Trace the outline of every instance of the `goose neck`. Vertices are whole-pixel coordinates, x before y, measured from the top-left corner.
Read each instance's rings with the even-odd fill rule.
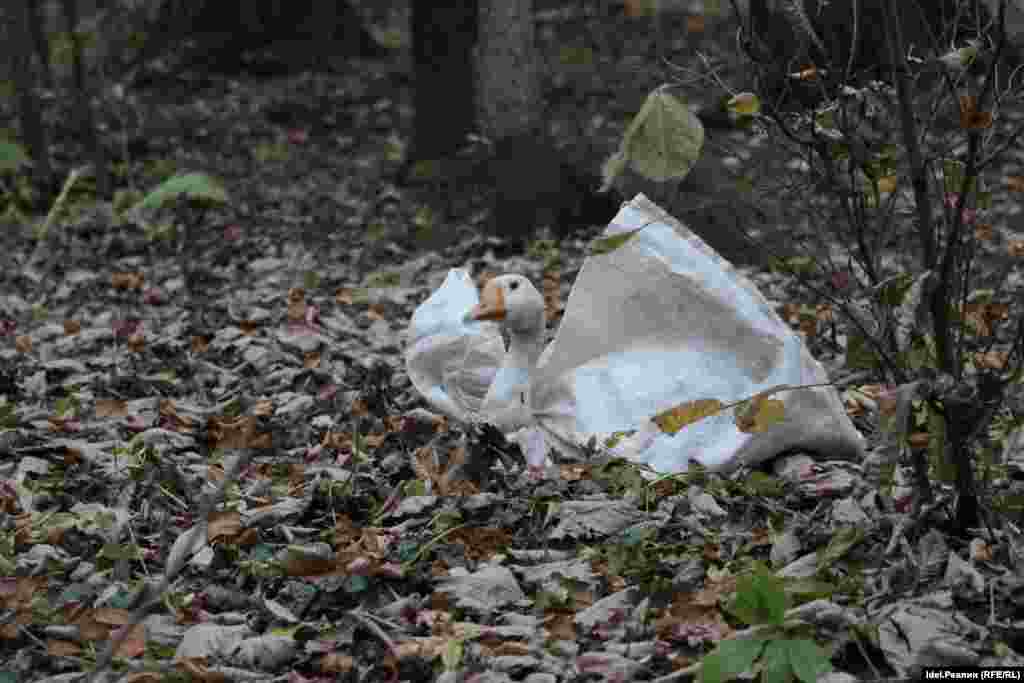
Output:
[[[538,331],[534,330],[528,332],[509,330],[509,339],[508,360],[510,364],[520,367],[531,369],[535,367],[541,352],[541,337]]]

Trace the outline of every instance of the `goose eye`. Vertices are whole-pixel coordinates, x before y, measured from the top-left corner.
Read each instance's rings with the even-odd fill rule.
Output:
[[[509,289],[514,291],[514,290],[518,289],[519,283],[518,281],[512,281],[509,285]]]

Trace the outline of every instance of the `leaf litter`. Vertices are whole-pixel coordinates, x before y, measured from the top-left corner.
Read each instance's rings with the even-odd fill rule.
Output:
[[[292,680],[514,680],[675,680],[730,671],[813,680],[827,668],[869,679],[911,675],[919,664],[1017,665],[1020,534],[1012,523],[963,543],[938,529],[948,491],[933,506],[912,514],[909,471],[887,466],[892,443],[880,444],[886,462],[848,463],[787,454],[766,470],[721,477],[698,471],[650,481],[622,461],[561,463],[555,477],[539,477],[493,429],[461,429],[422,409],[401,369],[402,331],[415,304],[437,286],[448,265],[475,260],[482,270],[522,272],[541,282],[556,311],[587,246],[563,244],[557,266],[540,272],[536,261],[493,258],[470,220],[459,226],[461,244],[444,253],[416,257],[402,235],[403,190],[383,185],[373,170],[394,144],[389,134],[347,132],[326,143],[323,126],[284,131],[239,117],[280,101],[282,84],[256,84],[244,98],[202,101],[221,126],[223,149],[253,149],[252,159],[226,158],[216,169],[231,194],[230,206],[205,206],[192,226],[185,206],[165,225],[121,215],[112,205],[79,211],[53,222],[41,261],[21,259],[28,249],[10,249],[0,302],[0,494],[5,530],[0,537],[0,671],[27,681],[63,681],[92,668],[113,642],[119,668],[103,680],[138,680],[173,669],[198,680],[287,676]],[[381,96],[387,73],[337,86],[307,75],[284,87],[339,97],[357,127],[388,129],[402,109]],[[176,165],[188,187],[208,165],[183,129]],[[866,389],[847,398],[851,412],[877,414]],[[671,416],[683,429],[692,416],[683,411]],[[258,181],[249,177],[252,160],[260,161]],[[273,239],[282,230],[302,239]]]

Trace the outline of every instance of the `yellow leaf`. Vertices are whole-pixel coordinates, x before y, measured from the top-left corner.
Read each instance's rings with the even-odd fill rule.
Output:
[[[641,229],[637,229],[616,234],[611,236],[598,239],[591,244],[591,255],[598,255],[608,253],[618,249],[633,238]]]
[[[684,427],[722,411],[725,406],[716,399],[700,399],[683,403],[660,413],[652,418],[664,434],[675,434]]]
[[[897,175],[888,175],[878,179],[877,183],[879,193],[891,193],[896,190],[897,182]]]
[[[736,425],[739,430],[746,433],[757,433],[764,432],[773,425],[785,419],[785,411],[783,402],[776,399],[756,398],[736,408]]]
[[[735,413],[735,422],[739,430],[748,433],[757,433],[765,431],[774,424],[784,419],[784,404],[780,401],[768,398],[772,395],[793,388],[789,385],[782,384],[774,386],[751,397],[738,406]]]
[[[752,115],[757,114],[760,110],[760,102],[758,97],[754,93],[744,92],[731,97],[726,106],[729,110],[741,115]]]

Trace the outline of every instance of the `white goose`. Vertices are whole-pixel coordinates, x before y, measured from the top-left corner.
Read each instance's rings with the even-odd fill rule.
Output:
[[[589,257],[582,266],[554,340],[543,350],[544,302],[536,288],[522,275],[503,275],[488,282],[479,296],[467,271],[453,268],[442,286],[413,313],[406,362],[412,384],[434,407],[460,421],[486,420],[521,444],[531,465],[543,464],[549,447],[578,456],[591,436],[605,437],[614,432],[636,430],[632,437],[620,441],[613,451],[662,471],[684,471],[691,459],[719,472],[757,463],[796,448],[847,458],[863,454],[863,440],[847,417],[835,390],[829,387],[782,392],[773,397],[784,402],[785,418],[762,433],[741,432],[729,410],[690,425],[675,434],[662,433],[650,418],[667,409],[692,400],[712,398],[729,403],[782,384],[795,386],[827,382],[827,374],[753,285],[698,237],[640,194],[621,209],[604,234],[634,233],[622,245],[608,253]],[[507,352],[498,324],[509,334]]]

